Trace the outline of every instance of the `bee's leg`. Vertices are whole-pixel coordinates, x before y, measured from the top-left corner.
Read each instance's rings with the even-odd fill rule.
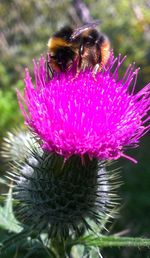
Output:
[[[98,62],[94,67],[93,70],[93,74],[96,75],[96,73],[100,70],[101,66]]]
[[[78,58],[77,63],[77,68],[76,73],[73,79],[71,80],[74,81],[77,77],[78,79],[79,74],[81,70],[82,64],[82,59],[81,54]]]
[[[102,68],[100,63],[97,63],[94,67],[92,71],[92,74],[95,81],[96,81],[96,76],[97,72],[101,71]]]
[[[78,76],[80,72],[83,67],[83,58],[84,50],[84,46],[82,43],[79,48],[79,58],[77,67],[77,71],[76,76]]]
[[[78,78],[80,71],[77,67],[77,70],[75,76],[70,80],[73,81]]]
[[[51,65],[50,67],[50,63],[47,64],[48,69],[48,73],[49,79],[52,79],[53,77],[53,71]]]
[[[96,63],[93,68],[92,72],[94,80],[96,80],[96,76],[97,72],[101,71],[102,67],[101,62],[102,55],[101,57],[101,50],[99,41],[97,41],[96,44],[96,54],[97,58]]]
[[[47,53],[46,64],[45,63],[46,67],[46,80],[48,81],[52,79],[53,77],[53,72],[52,68],[50,64],[50,57]]]
[[[109,59],[110,55],[110,43],[106,37],[105,40],[102,44],[101,47],[101,62],[100,62],[101,64],[99,68],[99,71],[101,71],[104,66],[105,68],[105,66],[107,63]]]

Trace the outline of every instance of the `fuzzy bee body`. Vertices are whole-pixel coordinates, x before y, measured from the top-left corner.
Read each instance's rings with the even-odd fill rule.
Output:
[[[59,72],[59,71],[64,72],[68,70],[73,64],[75,61],[77,64],[77,74],[80,70],[84,70],[87,66],[92,68],[100,71],[107,62],[109,58],[110,54],[110,43],[106,36],[98,32],[95,28],[98,24],[98,22],[93,22],[76,29],[74,29],[68,26],[64,27],[59,31],[54,34],[48,41],[48,47],[50,55],[50,59],[49,64],[52,70]]]

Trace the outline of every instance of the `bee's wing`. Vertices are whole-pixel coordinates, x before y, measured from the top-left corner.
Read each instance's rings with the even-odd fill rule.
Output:
[[[74,30],[70,38],[72,40],[73,40],[77,37],[83,32],[89,29],[95,28],[96,26],[100,24],[100,21],[98,20],[95,21],[90,23],[88,23]]]

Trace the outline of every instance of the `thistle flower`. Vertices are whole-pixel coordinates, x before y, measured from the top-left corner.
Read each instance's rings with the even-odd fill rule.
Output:
[[[39,65],[34,61],[35,88],[32,82],[28,70],[26,70],[25,81],[25,92],[23,98],[18,91],[19,104],[26,122],[43,141],[43,148],[47,150],[64,156],[66,159],[74,154],[83,157],[86,153],[90,158],[94,157],[102,160],[114,160],[120,157],[126,157],[136,162],[133,158],[127,156],[124,152],[129,147],[137,147],[139,143],[139,139],[148,131],[149,127],[146,123],[148,120],[147,114],[150,104],[150,83],[137,93],[134,93],[138,73],[138,69],[134,69],[134,65],[130,65],[127,69],[123,77],[119,78],[119,73],[121,66],[125,59],[119,55],[117,58],[111,57],[109,63],[103,72],[98,72],[94,78],[91,70],[82,71],[76,78],[73,70],[59,75],[55,74],[52,80],[47,81],[46,77],[45,62],[43,57],[40,58]]]

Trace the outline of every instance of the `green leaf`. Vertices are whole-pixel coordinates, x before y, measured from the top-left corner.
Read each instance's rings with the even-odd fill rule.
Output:
[[[92,235],[88,235],[90,236],[83,237],[79,239],[72,241],[71,245],[72,244],[73,245],[77,244],[86,246],[97,247],[103,248],[104,247],[150,247],[150,239],[141,238],[125,237],[106,236],[102,236],[96,237]]]
[[[36,238],[32,238],[32,234],[28,228],[24,228],[21,233],[13,233],[6,237],[2,243],[2,246],[0,246],[0,258],[6,257],[11,258],[9,257],[24,258],[49,258],[56,258],[56,257],[52,250],[43,244],[43,243],[40,239]]]
[[[12,186],[9,190],[7,197],[5,201],[5,203],[4,207],[0,206],[0,227],[3,229],[5,229],[11,232],[15,232],[17,233],[21,231],[22,229],[15,217],[13,213],[12,204]]]

